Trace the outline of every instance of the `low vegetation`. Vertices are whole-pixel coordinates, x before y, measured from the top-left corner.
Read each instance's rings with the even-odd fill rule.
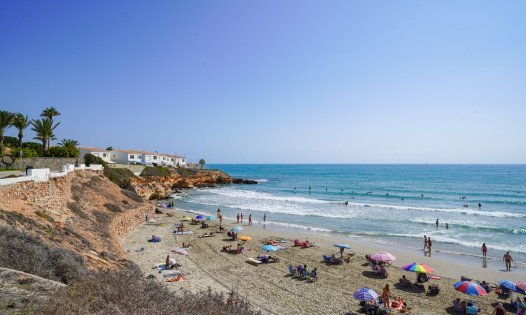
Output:
[[[247,302],[234,293],[228,296],[215,293],[209,290],[194,294],[184,291],[172,292],[164,284],[155,280],[146,280],[135,265],[131,265],[122,271],[105,271],[90,275],[71,285],[61,289],[50,297],[45,303],[40,303],[34,308],[35,312],[46,314],[219,314],[231,314],[236,315],[247,314],[258,314]]]
[[[82,257],[68,250],[59,248],[52,247],[46,244],[39,238],[20,231],[17,228],[1,226],[0,231],[0,267],[10,268],[39,276],[44,278],[69,284],[84,277],[88,272]]]
[[[140,175],[143,177],[167,177],[171,175],[170,170],[166,168],[162,167],[145,167],[141,173]]]

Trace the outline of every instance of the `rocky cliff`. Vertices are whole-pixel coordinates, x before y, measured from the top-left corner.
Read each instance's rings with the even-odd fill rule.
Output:
[[[69,249],[83,256],[88,266],[97,269],[118,266],[125,255],[119,243],[119,239],[139,222],[143,220],[146,213],[155,211],[151,204],[146,203],[133,191],[121,189],[98,172],[90,171],[75,171],[64,177],[56,178],[44,183],[27,182],[0,187],[0,225],[10,225],[34,235],[38,235],[43,241],[57,247]]]
[[[146,200],[160,198],[164,197],[170,193],[173,189],[191,189],[195,187],[213,187],[222,184],[230,184],[233,182],[233,178],[227,174],[217,170],[203,170],[191,171],[187,170],[186,173],[182,173],[175,171],[171,172],[170,176],[162,177],[140,177],[132,179],[131,184],[137,193]]]

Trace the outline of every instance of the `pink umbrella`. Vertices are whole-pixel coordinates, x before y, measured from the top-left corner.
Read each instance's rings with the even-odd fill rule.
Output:
[[[396,258],[395,256],[387,252],[379,252],[372,254],[370,257],[370,259],[375,261],[390,262],[395,260]]]
[[[182,255],[189,256],[189,255],[188,251],[182,248],[177,248],[173,250],[172,251],[174,252]]]
[[[520,290],[526,291],[526,282],[516,282],[515,284],[517,288],[522,289]]]

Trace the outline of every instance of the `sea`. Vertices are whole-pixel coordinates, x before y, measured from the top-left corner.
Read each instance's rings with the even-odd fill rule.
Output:
[[[225,217],[235,218],[238,213],[243,213],[246,220],[251,213],[255,222],[261,222],[266,213],[266,223],[288,229],[299,229],[322,233],[332,233],[364,241],[396,245],[422,251],[424,235],[432,237],[434,249],[454,255],[481,256],[481,244],[486,242],[489,258],[501,259],[505,251],[509,251],[519,265],[526,264],[526,165],[329,165],[224,164],[207,166],[211,169],[219,169],[236,178],[257,180],[256,185],[229,185],[185,191],[177,200],[177,208],[199,212],[214,214],[219,207]]]

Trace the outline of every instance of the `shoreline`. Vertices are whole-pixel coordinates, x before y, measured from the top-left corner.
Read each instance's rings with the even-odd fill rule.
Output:
[[[364,237],[357,235],[351,235],[318,228],[300,227],[294,226],[294,224],[268,221],[265,228],[269,229],[281,234],[286,234],[291,230],[300,234],[305,233],[305,236],[312,235],[314,237],[329,237],[337,239],[341,242],[352,242],[357,244],[362,251],[363,255],[367,254],[367,248],[373,248],[377,251],[385,251],[393,248],[417,259],[424,258],[423,251],[403,242],[399,243],[379,238],[377,241],[371,237]],[[469,267],[480,269],[479,272],[496,271],[500,271],[505,268],[503,260],[496,257],[488,256],[486,259],[486,267],[483,267],[483,256],[465,252],[456,252],[445,249],[441,249],[436,241],[431,258],[448,263],[454,262]],[[526,279],[526,264],[521,261],[519,261],[512,265],[512,277],[519,281]],[[176,210],[186,212],[192,214],[216,215],[210,212],[175,208]],[[466,276],[466,274],[450,273],[448,277],[455,277]],[[235,223],[235,217],[222,217],[232,223]],[[253,220],[254,226],[263,225],[261,221],[257,220]],[[502,278],[494,281],[503,280],[508,272],[503,272]],[[498,279],[496,274],[492,279]]]
[[[481,297],[471,297],[454,290],[452,286],[462,275],[494,283],[498,280],[521,278],[526,274],[519,272],[501,272],[497,270],[478,268],[444,258],[440,253],[433,253],[432,259],[413,252],[386,245],[366,243],[332,234],[284,229],[271,224],[256,223],[252,226],[243,225],[244,231],[240,234],[252,236],[253,240],[245,242],[249,252],[236,255],[219,252],[223,245],[234,244],[226,239],[226,232],[210,238],[197,238],[202,233],[217,230],[218,221],[212,221],[208,229],[190,225],[194,234],[173,236],[173,225],[184,215],[195,216],[196,211],[162,209],[166,213],[172,213],[173,217],[159,215],[159,225],[141,224],[120,241],[129,258],[136,263],[146,276],[151,275],[164,282],[163,274],[151,269],[155,264],[163,262],[167,254],[174,255],[171,250],[185,242],[191,242],[190,256],[176,255],[177,261],[182,264],[181,270],[185,275],[186,281],[166,284],[175,291],[183,289],[195,292],[209,289],[226,293],[234,289],[265,314],[299,313],[304,314],[334,313],[339,314],[359,311],[358,301],[352,298],[352,293],[362,287],[370,287],[380,293],[386,283],[390,284],[392,297],[402,296],[413,309],[415,314],[444,314],[454,298],[471,300],[483,309],[481,314],[490,314],[493,308],[490,303],[503,302],[494,293]],[[397,287],[398,278],[404,275],[413,282],[416,274],[400,270],[400,266],[415,261],[422,262],[435,268],[435,275],[442,276],[441,280],[436,281],[442,289],[439,295],[434,296]],[[248,257],[254,258],[263,253],[260,248],[260,240],[269,238],[290,240],[284,245],[287,249],[271,253],[281,259],[278,263],[256,266],[245,263]],[[389,275],[388,279],[376,277],[366,263],[364,254],[386,249],[398,257],[388,269]],[[321,255],[338,253],[333,244],[341,241],[348,243],[355,254],[350,263],[336,266],[323,265]],[[319,272],[319,279],[314,284],[288,277],[287,265],[295,265],[308,264],[309,269],[315,266]],[[312,248],[302,249],[290,246],[293,239],[308,239],[317,245]],[[157,243],[145,242],[152,235],[160,236],[163,242]],[[223,226],[236,225],[234,220],[223,219]],[[136,252],[140,247],[145,250]],[[216,213],[203,212],[212,215]]]

